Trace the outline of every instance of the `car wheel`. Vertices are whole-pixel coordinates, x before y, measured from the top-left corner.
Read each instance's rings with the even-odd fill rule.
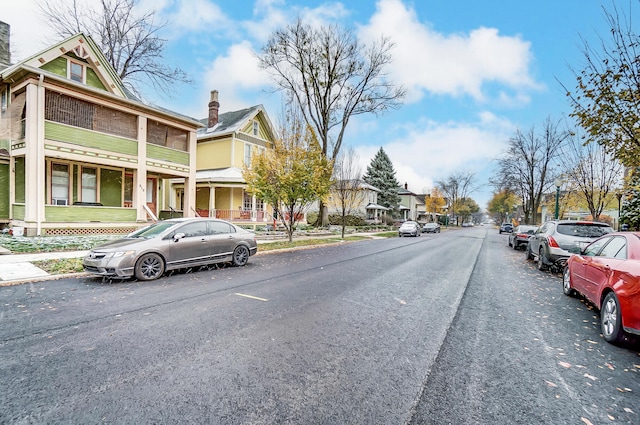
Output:
[[[164,273],[165,267],[163,259],[157,254],[150,253],[142,256],[137,262],[135,268],[135,275],[138,280],[145,281],[157,279]]]
[[[618,343],[622,341],[624,333],[621,324],[622,320],[619,305],[617,298],[613,292],[609,292],[606,296],[602,305],[601,312],[601,330],[604,338],[607,342],[614,343]]]
[[[519,249],[519,245],[514,241],[514,244],[513,242],[512,246],[514,250],[518,250]]]
[[[570,276],[569,267],[565,267],[563,273],[563,293],[567,296],[571,296],[574,294],[574,290],[571,287]]]
[[[534,259],[534,258],[529,245],[528,245],[526,249],[526,260],[530,261]]]
[[[541,246],[537,259],[537,266],[538,270],[543,271],[545,271],[547,267],[545,262],[544,251],[542,247]]]
[[[246,246],[242,245],[235,248],[233,253],[233,257],[232,261],[234,266],[244,266],[248,261],[250,255],[249,250]]]

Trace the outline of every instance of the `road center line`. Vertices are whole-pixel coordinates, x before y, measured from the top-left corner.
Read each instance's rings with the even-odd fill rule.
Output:
[[[263,301],[268,301],[268,299],[266,299],[249,295],[239,293],[235,293],[235,295],[252,299]]]

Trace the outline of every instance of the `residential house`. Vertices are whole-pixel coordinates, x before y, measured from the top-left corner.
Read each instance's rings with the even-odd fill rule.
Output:
[[[398,187],[398,193],[401,199],[399,210],[403,220],[418,220],[420,211],[424,211],[425,207],[424,197],[414,193],[408,189],[408,185],[406,182],[403,187]]]
[[[220,106],[217,90],[213,90],[210,97],[208,118],[201,120],[203,127],[197,131],[196,189],[195,210],[199,216],[208,216],[228,220],[240,225],[254,227],[273,222],[272,206],[266,205],[254,195],[247,192],[247,185],[242,175],[242,167],[250,165],[252,157],[274,147],[275,133],[269,118],[263,106],[259,105],[235,111],[219,113]],[[172,183],[172,192],[171,197],[175,197],[178,208],[183,210],[183,183],[177,180]]]
[[[202,124],[197,120],[143,103],[127,90],[90,36],[80,33],[58,43],[18,63],[10,65],[9,48],[9,25],[0,22],[0,91],[1,95],[0,126],[0,219],[4,225],[28,235],[83,234],[128,232],[157,218],[162,210],[171,207],[171,201],[162,195],[169,179],[182,181],[183,191],[181,206],[186,216],[195,215],[196,185],[196,131]]]
[[[360,180],[356,181],[346,181],[342,183],[339,182],[333,186],[326,203],[329,214],[342,214],[343,203],[347,203],[347,209],[350,215],[360,216],[370,223],[380,223],[383,217],[389,209],[383,206],[377,204],[377,196],[381,190],[363,181]],[[348,191],[355,190],[354,196],[340,194],[341,190]]]

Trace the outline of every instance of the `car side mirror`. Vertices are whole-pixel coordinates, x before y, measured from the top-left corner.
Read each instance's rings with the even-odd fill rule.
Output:
[[[185,237],[185,233],[176,233],[173,238],[176,242],[181,239]]]

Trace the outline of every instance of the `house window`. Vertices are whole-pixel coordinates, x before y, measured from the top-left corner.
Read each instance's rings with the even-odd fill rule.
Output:
[[[253,204],[252,201],[253,199],[251,195],[250,195],[246,192],[244,192],[243,199],[243,210],[247,211],[251,211],[252,209]]]
[[[69,164],[59,164],[53,163],[51,169],[51,192],[52,204],[57,205],[69,205]]]
[[[83,73],[84,75],[84,66],[76,62],[70,62],[69,71],[69,78],[72,80],[79,82],[84,82]]]
[[[258,136],[259,134],[259,125],[258,121],[253,121],[253,134],[254,136]]]
[[[245,166],[249,167],[251,162],[251,145],[247,143],[245,143],[244,146],[244,162]]]
[[[262,199],[256,198],[256,210],[259,211],[264,211],[264,202]]]
[[[133,175],[126,172],[124,182],[124,207],[132,207],[133,203]]]
[[[97,202],[97,170],[94,168],[90,168],[82,167],[81,192],[81,202]]]

